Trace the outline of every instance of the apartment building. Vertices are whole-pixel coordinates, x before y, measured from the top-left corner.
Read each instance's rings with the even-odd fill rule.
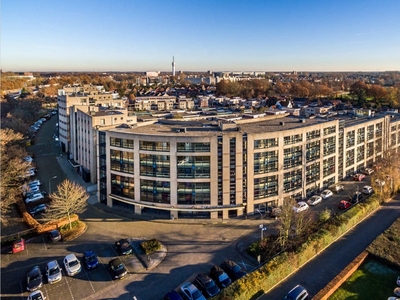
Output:
[[[337,182],[366,166],[370,166],[388,149],[400,148],[400,116],[377,115],[370,117],[343,116],[304,118],[277,114],[259,118],[220,122],[216,125],[206,124],[200,121],[158,123],[130,128],[118,128],[98,129],[98,173],[99,201],[110,206],[122,206],[137,214],[150,212],[176,218],[228,218],[250,213],[264,206],[281,205],[285,198],[307,199],[311,194]]]
[[[71,139],[71,149],[73,149],[75,166],[80,169],[78,171],[86,182],[97,183],[97,132],[100,128],[110,126],[134,126],[137,122],[137,116],[128,116],[128,111],[125,109],[110,109],[97,106],[74,106],[75,113],[70,115],[71,132],[74,132],[74,138]]]

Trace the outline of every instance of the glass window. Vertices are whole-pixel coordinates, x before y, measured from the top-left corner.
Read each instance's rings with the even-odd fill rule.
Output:
[[[210,156],[177,156],[177,178],[210,178]]]
[[[162,181],[144,180],[142,179],[140,182],[140,192],[141,196],[140,201],[160,203],[170,204],[170,182],[166,181]]]
[[[257,178],[254,179],[254,199],[258,199],[265,198],[278,195],[278,177],[279,176],[275,175],[273,176],[269,176],[265,177]]]
[[[295,146],[297,147],[293,147],[286,149],[284,149],[284,169],[286,169],[301,165],[302,163],[302,146]]]
[[[260,149],[273,147],[277,147],[278,145],[278,139],[276,138],[270,138],[272,139],[268,139],[256,140],[254,142],[254,149]]]
[[[144,154],[140,154],[140,175],[144,176],[161,177],[170,178],[170,159],[169,155],[160,155]]]
[[[140,141],[140,150],[157,151],[169,151],[170,149],[170,143],[168,142],[162,142],[144,141]]]
[[[284,192],[286,193],[302,187],[302,170],[300,169],[298,170],[296,170],[284,173],[284,183],[283,181]]]
[[[114,174],[111,173],[111,193],[117,195],[134,199],[134,178],[130,177],[122,176]]]
[[[254,174],[262,174],[272,172],[274,172],[278,170],[278,151],[267,151],[269,152],[255,153],[254,154]]]
[[[210,143],[194,143],[178,142],[177,145],[177,152],[210,152]]]
[[[133,174],[134,174],[134,153],[132,152],[123,151],[111,149],[110,152],[110,160],[111,170]]]
[[[191,182],[178,182],[178,188],[177,192],[178,200],[177,204],[193,205],[197,205],[210,204],[210,183],[208,182],[197,183]]]

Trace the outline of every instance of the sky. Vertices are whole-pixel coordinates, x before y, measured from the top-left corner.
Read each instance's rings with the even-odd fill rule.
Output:
[[[161,0],[143,1],[133,0],[2,0],[1,7],[0,63],[3,71],[25,72],[68,71],[171,71],[172,57],[175,56],[176,71],[383,71],[400,70],[400,0],[394,0],[246,0]]]

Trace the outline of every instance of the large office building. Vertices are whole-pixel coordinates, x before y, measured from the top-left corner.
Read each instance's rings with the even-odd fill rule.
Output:
[[[98,183],[99,201],[110,206],[122,206],[137,214],[150,212],[176,218],[226,218],[249,214],[262,207],[282,204],[284,198],[306,199],[313,193],[332,185],[366,166],[370,166],[389,149],[398,149],[400,145],[400,115],[363,114],[355,111],[350,115],[302,118],[287,115],[273,115],[260,118],[213,122],[205,121],[168,121],[160,120],[156,123],[128,128],[100,128],[98,132]]]

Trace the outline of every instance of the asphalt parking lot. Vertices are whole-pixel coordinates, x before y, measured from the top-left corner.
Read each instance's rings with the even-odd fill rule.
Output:
[[[88,225],[88,229],[84,235],[71,242],[49,243],[45,237],[38,237],[27,242],[25,251],[14,255],[2,254],[1,261],[1,289],[2,299],[25,299],[29,293],[26,290],[26,271],[32,266],[37,265],[41,267],[43,273],[46,262],[56,259],[62,268],[62,260],[68,253],[74,253],[80,260],[85,250],[93,250],[98,254],[101,266],[97,269],[89,271],[83,269],[81,273],[73,277],[64,276],[61,281],[52,285],[45,283],[41,290],[45,293],[47,300],[60,299],[132,299],[135,295],[138,300],[151,299],[161,299],[166,292],[193,278],[198,272],[208,272],[212,265],[217,264],[226,259],[234,260],[245,270],[250,271],[256,267],[257,263],[243,256],[246,246],[260,238],[259,224],[263,223],[267,230],[272,229],[275,220],[263,216],[263,220],[256,214],[246,219],[236,219],[228,220],[223,223],[207,223],[200,220],[186,223],[182,220],[156,222],[136,220],[127,212],[124,217],[118,214],[104,212],[89,204],[88,210],[81,217]],[[115,240],[125,237],[139,237],[158,238],[169,249],[166,259],[153,270],[142,272],[135,256],[122,257],[130,274],[123,280],[113,282],[106,268],[108,261],[117,256],[113,246]],[[57,142],[52,137],[56,129],[56,118],[54,117],[43,125],[35,143],[30,149],[35,153],[34,159],[39,167],[38,176],[47,191],[53,190],[66,176],[57,159],[61,152]],[[349,180],[343,182],[345,190],[309,209],[317,213],[326,208],[339,213],[337,206],[340,200],[346,199],[369,182],[370,175],[361,182]]]
[[[129,277],[135,272],[140,272],[143,268],[141,264],[134,255],[123,256],[119,256],[115,250],[113,245],[104,243],[92,244],[91,249],[98,255],[99,265],[96,269],[88,270],[84,267],[83,260],[83,252],[89,250],[88,245],[84,244],[65,243],[59,242],[52,243],[44,236],[40,236],[27,241],[25,251],[15,254],[2,254],[2,264],[7,265],[7,268],[2,268],[2,298],[7,299],[25,299],[29,294],[26,288],[26,271],[33,266],[39,266],[42,272],[44,285],[40,290],[44,293],[47,299],[84,299],[103,289],[108,286],[120,281],[130,281]],[[123,261],[129,274],[123,279],[115,281],[111,276],[108,270],[107,265],[109,261],[118,256]],[[46,280],[45,271],[45,267],[46,263],[53,260],[57,260],[62,269],[63,277],[61,281],[53,284],[48,284]],[[82,271],[76,275],[71,277],[66,275],[66,271],[63,265],[63,258],[70,253],[74,253],[80,261],[82,266]]]

